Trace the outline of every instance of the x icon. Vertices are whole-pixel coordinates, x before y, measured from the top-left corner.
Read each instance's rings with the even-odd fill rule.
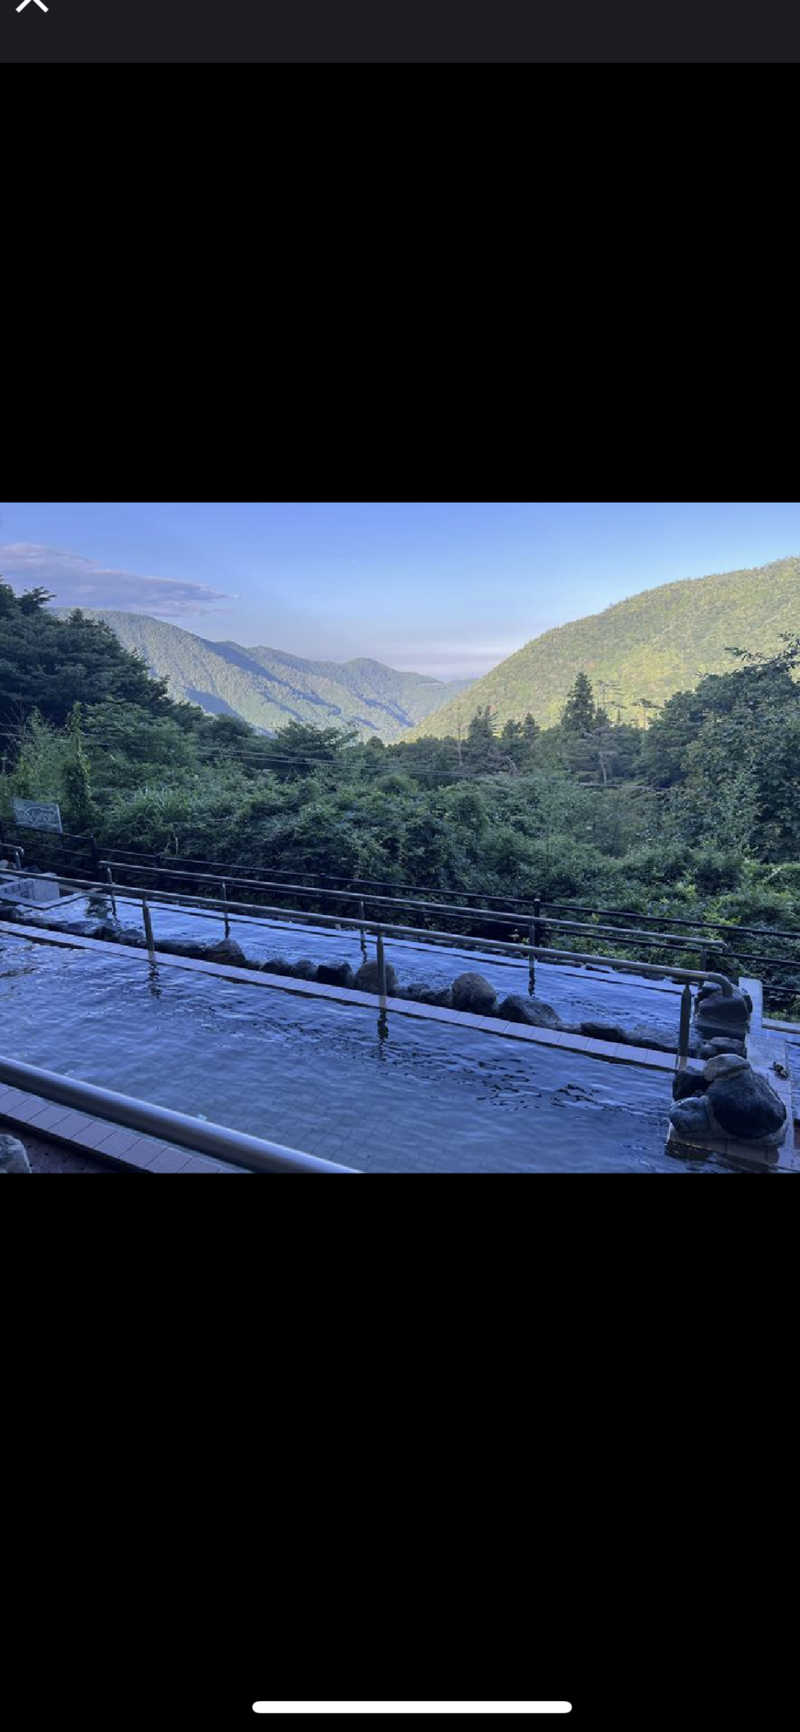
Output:
[[[34,2],[44,13],[48,12],[48,7],[43,2],[43,0],[34,0]],[[16,9],[18,13],[25,9],[25,8],[30,2],[30,0],[22,0],[22,2]]]

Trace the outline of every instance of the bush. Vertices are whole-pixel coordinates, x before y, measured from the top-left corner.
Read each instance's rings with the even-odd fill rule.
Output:
[[[692,875],[698,890],[704,894],[713,894],[722,890],[736,889],[740,881],[742,865],[741,856],[734,851],[706,849],[696,854],[692,862]]]

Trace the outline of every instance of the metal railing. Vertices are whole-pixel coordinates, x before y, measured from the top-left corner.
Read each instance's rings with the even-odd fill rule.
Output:
[[[261,1173],[345,1173],[359,1171],[225,1127],[164,1108],[94,1085],[0,1056],[0,1082],[59,1104],[211,1157]]]
[[[497,910],[485,911],[436,900],[424,900],[379,894],[364,895],[358,890],[331,890],[321,888],[313,890],[314,897],[333,901],[421,910],[425,913],[442,913],[449,917],[474,921],[484,912],[489,913],[492,925],[517,927],[523,919],[521,915]],[[101,857],[97,865],[109,874],[109,882],[120,888],[120,872],[136,873],[143,870],[149,875],[165,876],[185,882],[190,880],[222,885],[223,899],[227,897],[227,882],[248,888],[303,896],[308,894],[308,886],[274,879],[239,877],[231,880],[212,874],[155,866],[141,868],[131,863]],[[655,934],[635,928],[626,928],[553,918],[548,918],[546,926],[604,937],[636,938],[646,947],[702,951],[703,955],[724,947],[721,939],[685,937],[669,933]],[[528,922],[542,927],[545,923],[529,912]],[[114,869],[118,876],[112,880],[111,874]]]
[[[733,993],[733,983],[723,973],[704,970],[690,970],[668,963],[650,963],[583,952],[538,946],[529,942],[509,943],[427,928],[416,928],[394,923],[314,913],[315,922],[343,930],[412,939],[510,956],[517,960],[529,959],[574,962],[682,982],[715,982],[727,997]],[[169,908],[177,906],[185,916],[200,918],[219,912],[228,924],[257,925],[270,923],[270,916],[295,924],[308,925],[308,912],[196,895],[187,898],[176,892],[145,890],[135,886],[122,886],[117,882],[114,887],[131,900],[141,902],[148,949],[152,951],[151,934],[148,930],[148,903]],[[109,880],[84,880],[59,876],[58,883],[110,895]]]

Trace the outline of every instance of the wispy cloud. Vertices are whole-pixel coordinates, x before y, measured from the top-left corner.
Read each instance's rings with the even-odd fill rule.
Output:
[[[78,554],[37,544],[24,542],[0,544],[0,573],[17,589],[41,586],[53,591],[57,605],[135,611],[158,617],[175,618],[212,610],[235,597],[202,584],[129,572],[108,567]]]
[[[414,671],[444,680],[482,676],[520,647],[523,640],[522,635],[491,647],[485,644],[480,630],[476,629],[474,639],[463,643],[432,641],[382,643],[378,650],[372,652],[381,660],[396,668]]]

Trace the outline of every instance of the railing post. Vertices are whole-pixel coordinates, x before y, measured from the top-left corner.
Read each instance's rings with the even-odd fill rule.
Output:
[[[113,918],[117,919],[117,913],[116,900],[114,895],[113,886],[112,870],[110,864],[106,868],[106,875],[110,888],[110,895]]]
[[[225,880],[221,880],[222,897],[225,904],[224,917],[224,929],[226,938],[230,937],[230,926],[227,908],[227,885]]]
[[[142,897],[142,907],[143,921],[150,963],[155,967],[155,948],[154,937],[151,918],[149,908],[146,899]]]
[[[534,899],[534,942],[536,947],[542,947],[542,927],[539,919],[541,907],[541,898],[537,895]]]
[[[386,972],[383,937],[381,930],[378,928],[376,940],[379,1002],[378,1034],[381,1047],[388,1034],[388,1022],[386,1002]]]
[[[379,999],[381,1014],[385,1014],[386,1008],[386,972],[383,936],[379,927],[376,937],[377,967]]]
[[[529,927],[529,985],[528,989],[530,998],[535,996],[535,976],[534,957],[535,935],[535,926],[534,922],[530,922]]]
[[[365,932],[362,924],[360,928],[360,944],[363,961],[367,962],[367,948]],[[359,900],[359,918],[362,923],[365,921],[365,912],[364,901],[363,898]]]
[[[686,1067],[688,1055],[692,1000],[690,984],[687,982],[681,995],[680,1017],[678,1046],[677,1069],[681,1070]]]

